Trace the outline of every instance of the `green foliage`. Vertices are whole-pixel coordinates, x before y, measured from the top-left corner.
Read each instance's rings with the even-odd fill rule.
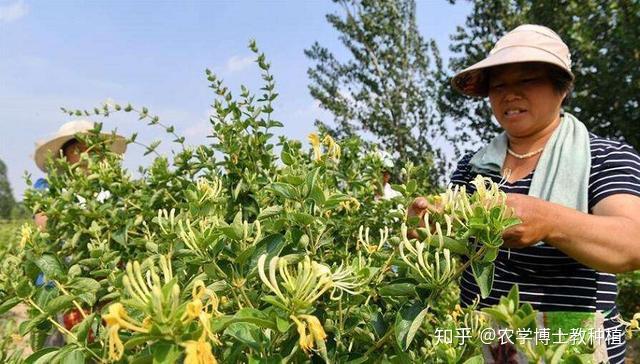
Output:
[[[19,325],[20,335],[31,334],[33,353],[27,362],[175,362],[198,363],[229,362],[396,362],[477,362],[481,347],[478,334],[487,324],[473,308],[456,309],[458,280],[467,266],[482,263],[476,279],[486,293],[492,289],[486,271],[492,264],[503,230],[517,223],[507,212],[504,193],[481,176],[474,181],[476,192],[469,196],[464,189],[452,189],[430,198],[441,201],[442,211],[431,214],[425,224],[435,229],[418,229],[419,239],[408,239],[407,231],[419,222],[407,220],[405,208],[416,196],[428,194],[427,186],[419,182],[424,168],[408,164],[402,169],[406,183],[396,186],[401,195],[389,201],[378,197],[382,164],[377,153],[356,137],[339,144],[329,136],[310,135],[311,150],[303,150],[300,142],[279,137],[280,157],[275,154],[271,131],[282,124],[270,118],[276,94],[268,63],[252,41],[265,84],[258,99],[243,87],[238,99],[209,70],[206,75],[217,98],[213,101],[211,144],[188,147],[180,136],[174,135],[181,148],[171,159],[160,156],[136,179],[121,167],[121,157],[110,152],[100,134],[100,125],[83,138],[89,149],[74,166],[62,160],[50,160],[49,191],[27,190],[24,203],[32,211],[43,211],[48,217],[46,232],[25,224],[5,255],[0,272],[0,310],[22,303],[29,307],[29,319]],[[141,121],[175,132],[147,109],[113,104],[93,111],[105,117],[114,112],[135,113]],[[433,334],[437,328],[470,327],[472,337],[466,342],[441,343]],[[44,348],[44,337],[53,332],[63,333],[66,344],[59,348]],[[33,283],[39,274],[44,274],[44,284]],[[62,313],[65,318],[65,327],[55,319]],[[64,109],[74,115],[90,112]]]
[[[442,173],[447,161],[441,146],[436,141],[444,141],[448,133],[436,108],[436,102],[438,85],[443,82],[442,63],[435,41],[423,39],[417,27],[415,17],[415,2],[411,0],[337,1],[342,6],[345,15],[327,14],[327,20],[340,34],[340,39],[353,58],[345,61],[338,60],[331,51],[316,42],[304,53],[317,64],[308,70],[311,81],[309,89],[312,96],[320,102],[320,106],[334,114],[333,126],[317,119],[316,126],[338,138],[369,133],[388,151],[395,154],[400,161],[411,161],[419,165],[432,163],[436,172],[427,177],[434,183]]]
[[[7,168],[4,162],[0,159],[0,219],[8,219],[12,217],[12,212],[16,204],[14,199],[7,175]]]
[[[567,0],[560,1],[495,0],[491,1],[474,1],[472,11],[467,18],[464,27],[460,26],[452,37],[451,50],[457,54],[450,62],[451,71],[456,72],[484,58],[501,35],[519,25],[525,23],[541,24],[549,27],[557,32],[567,44],[571,52],[573,63],[572,68],[576,78],[574,91],[566,109],[577,116],[593,132],[602,136],[623,139],[636,148],[640,148],[640,127],[636,121],[640,118],[640,112],[638,96],[640,92],[640,70],[637,66],[640,56],[640,46],[637,41],[640,36],[640,3],[636,1],[620,0],[603,2],[594,0],[587,1]],[[461,143],[469,139],[462,131],[473,130],[482,141],[487,141],[496,134],[498,126],[490,122],[492,114],[487,102],[481,99],[471,100],[458,94],[447,84],[443,84],[442,111],[458,121],[460,134],[458,138]]]

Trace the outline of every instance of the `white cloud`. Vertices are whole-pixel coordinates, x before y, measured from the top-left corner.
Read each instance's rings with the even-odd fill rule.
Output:
[[[247,56],[243,57],[237,56],[233,56],[226,62],[226,72],[231,73],[237,72],[243,70],[252,64],[254,60],[254,56]]]
[[[28,5],[25,4],[23,0],[19,0],[15,2],[7,5],[0,6],[0,23],[9,23],[20,19],[27,15],[29,9]]]

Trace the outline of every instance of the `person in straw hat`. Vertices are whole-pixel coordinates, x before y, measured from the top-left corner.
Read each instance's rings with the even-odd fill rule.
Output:
[[[500,296],[506,295],[514,284],[518,284],[521,302],[530,302],[536,310],[547,312],[568,311],[594,312],[594,316],[602,318],[607,337],[613,338],[597,349],[595,359],[617,363],[624,363],[625,345],[622,326],[616,319],[616,273],[640,269],[640,157],[632,147],[622,142],[609,140],[590,133],[578,117],[562,110],[574,86],[569,48],[555,32],[545,26],[526,24],[517,27],[499,39],[486,58],[457,73],[450,82],[457,91],[469,97],[488,99],[494,116],[503,131],[481,149],[462,158],[451,178],[451,184],[466,186],[467,191],[474,192],[470,181],[478,174],[491,178],[507,193],[507,203],[523,223],[505,231],[503,244],[496,259],[493,288],[488,298],[480,299],[479,307],[496,304]],[[480,292],[470,267],[464,272],[461,282],[461,299],[463,306],[471,305]],[[410,215],[421,216],[438,207],[429,205],[425,198],[417,198],[410,207]]]
[[[69,164],[78,166],[83,169],[83,166],[77,163],[81,161],[81,154],[88,151],[88,147],[81,141],[76,138],[80,134],[89,134],[95,127],[94,123],[87,120],[80,119],[63,124],[55,134],[46,140],[38,143],[34,154],[34,160],[39,169],[46,173],[48,168],[47,160],[50,158],[65,158]],[[122,154],[126,151],[127,143],[124,137],[117,135],[103,133],[102,135],[109,144],[109,148],[113,153]],[[64,339],[60,333],[54,333],[46,338],[45,346],[50,346],[57,347],[64,345]],[[39,229],[46,230],[47,216],[43,213],[38,213],[34,216],[34,220]],[[57,319],[62,323],[67,324],[72,317],[80,317],[78,310],[72,310]],[[43,192],[48,190],[48,181],[44,178],[39,178],[34,184],[35,189]],[[40,286],[45,285],[52,286],[52,284],[46,282],[46,277],[40,272],[35,281],[35,285]],[[110,194],[106,191],[102,191],[97,198],[107,198]],[[80,196],[78,196],[79,202],[83,202]]]
[[[37,143],[36,149],[34,155],[34,160],[36,164],[43,172],[47,172],[47,160],[50,158],[65,158],[69,164],[73,165],[79,162],[82,153],[87,152],[88,147],[81,141],[77,139],[77,135],[90,133],[95,127],[94,123],[85,119],[81,119],[64,123],[56,133],[46,140]],[[101,135],[105,138],[111,151],[118,154],[122,154],[126,151],[127,145],[126,139],[122,136],[103,133]],[[34,184],[35,190],[46,191],[48,188],[48,181],[44,178],[39,178]],[[40,213],[35,216],[35,223],[40,229],[44,230],[46,225],[46,216]]]
[[[82,134],[87,134],[96,127],[93,122],[82,119],[64,123],[55,134],[45,141],[38,143],[34,156],[35,163],[42,171],[47,172],[45,163],[48,157],[58,158],[63,156],[71,164],[77,163],[80,159],[80,154],[87,150],[87,146],[77,139],[75,135]],[[111,134],[102,134],[110,143],[110,150],[118,154],[123,154],[126,150],[127,144],[124,137],[116,135],[115,139],[111,140]]]

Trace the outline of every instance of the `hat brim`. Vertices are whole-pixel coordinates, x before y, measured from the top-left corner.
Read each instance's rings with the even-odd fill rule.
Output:
[[[47,173],[45,166],[47,158],[51,156],[54,158],[58,157],[61,149],[64,144],[73,139],[75,139],[75,135],[64,135],[52,139],[38,146],[34,155],[34,160],[39,169]],[[123,155],[127,147],[127,142],[125,138],[119,135],[115,135],[115,140],[112,134],[102,133],[100,135],[112,141],[110,144],[110,150],[115,153]]]
[[[451,85],[457,90],[465,95],[479,97],[486,97],[488,93],[487,77],[486,72],[489,68],[502,65],[517,63],[538,62],[550,64],[558,67],[567,73],[574,80],[574,75],[568,70],[566,65],[555,55],[547,51],[529,46],[512,46],[490,55],[481,61],[463,70],[454,76],[451,81]]]

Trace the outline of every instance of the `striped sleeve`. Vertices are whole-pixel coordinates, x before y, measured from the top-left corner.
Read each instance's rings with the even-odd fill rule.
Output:
[[[589,206],[591,210],[598,202],[607,197],[616,194],[628,194],[640,196],[640,156],[634,148],[627,144],[602,138],[595,137],[591,141],[591,148],[592,162],[589,183]]]
[[[451,176],[450,181],[450,185],[458,185],[465,186],[470,180],[470,176],[471,174],[469,162],[474,154],[474,153],[467,154],[459,161],[455,170]]]

